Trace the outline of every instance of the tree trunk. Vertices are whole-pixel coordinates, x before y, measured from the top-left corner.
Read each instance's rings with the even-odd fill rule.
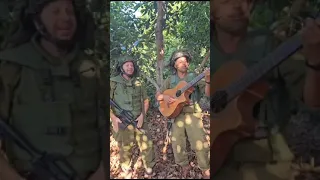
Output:
[[[157,19],[155,33],[156,37],[157,53],[157,70],[156,68],[157,76],[157,83],[160,88],[163,84],[163,75],[164,57],[164,52],[163,33],[163,29],[164,11],[164,1],[157,1]]]

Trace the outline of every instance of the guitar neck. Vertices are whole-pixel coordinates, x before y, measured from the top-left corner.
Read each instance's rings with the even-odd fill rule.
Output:
[[[202,79],[205,75],[206,74],[202,73],[201,74],[196,77],[196,78],[191,81],[185,86],[180,90],[183,92],[184,92],[188,89],[193,86]]]
[[[228,100],[232,99],[240,93],[244,91],[247,87],[254,83],[271,70],[277,66],[283,61],[286,59],[302,47],[300,36],[300,32],[287,41],[283,43],[273,52],[268,55],[250,69],[245,75],[241,77],[239,81],[237,81],[229,86],[227,90],[228,96]]]

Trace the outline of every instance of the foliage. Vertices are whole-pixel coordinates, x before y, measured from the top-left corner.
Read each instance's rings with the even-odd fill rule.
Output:
[[[110,56],[111,77],[115,72],[115,68],[117,64],[117,58],[122,55],[128,53],[135,57],[138,62],[141,71],[152,79],[156,79],[156,57],[155,28],[157,13],[157,4],[153,1],[146,2],[134,1],[120,1],[118,2],[111,2],[110,15]],[[194,70],[201,62],[209,48],[210,42],[209,34],[210,30],[209,21],[209,14],[210,12],[209,1],[204,2],[165,1],[165,20],[162,24],[163,28],[165,50],[165,64],[168,64],[169,59],[173,51],[177,49],[185,48],[189,50],[193,55],[194,60],[191,65],[191,70]],[[147,86],[147,91],[151,98],[155,93],[155,89],[151,83],[144,79]],[[167,68],[164,68],[164,79],[166,79],[170,73]],[[135,16],[138,12],[142,16]]]
[[[318,11],[319,13],[320,7],[320,0],[285,0],[281,1],[271,0],[266,1],[262,1],[256,5],[250,26],[253,28],[262,28],[269,27],[270,29],[274,29],[284,23],[284,21],[288,22],[289,21],[296,22],[301,23],[306,17],[310,17],[315,16]],[[297,8],[293,7],[293,3],[300,2],[304,2],[302,1],[306,2],[306,8],[302,7],[298,7],[299,12],[296,17],[292,12],[292,8]],[[289,27],[293,28],[294,26]]]

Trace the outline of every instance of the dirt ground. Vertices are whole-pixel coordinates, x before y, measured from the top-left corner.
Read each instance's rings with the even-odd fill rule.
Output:
[[[299,117],[290,121],[285,135],[291,149],[294,153],[296,157],[292,165],[293,169],[295,169],[295,177],[291,180],[320,180],[320,118],[317,122],[314,117],[313,120],[309,120],[310,118]],[[174,163],[174,159],[171,144],[169,144],[167,154],[167,159],[164,161],[164,155],[161,151],[164,146],[165,138],[167,130],[167,124],[164,118],[161,116],[159,111],[154,110],[150,110],[149,115],[149,127],[155,147],[156,155],[158,161],[154,170],[156,174],[151,179],[181,179],[181,167]],[[116,142],[110,133],[110,179],[120,179],[129,178],[120,170],[119,161],[119,149]],[[136,145],[133,149],[133,157],[134,171],[131,178],[136,179],[144,179],[144,169],[142,166],[142,161],[139,155],[139,150]],[[189,160],[192,167],[187,178],[188,179],[201,179],[202,175],[200,170],[197,166],[197,162],[195,157],[195,153],[190,149],[190,145],[188,143]],[[204,114],[203,121],[206,131],[208,132],[207,137],[208,141],[210,141],[209,134],[209,116]],[[204,110],[209,110],[205,106]]]
[[[171,144],[169,144],[167,152],[167,159],[164,160],[164,154],[161,152],[164,145],[167,129],[167,124],[163,117],[160,114],[160,112],[153,112],[149,114],[149,129],[151,133],[155,147],[157,163],[154,169],[155,174],[151,179],[181,179],[181,167],[174,163],[174,159]],[[123,174],[120,168],[119,163],[119,149],[117,143],[111,135],[110,138],[110,179],[121,179],[126,178],[126,174]],[[133,149],[133,157],[134,171],[132,175],[132,179],[139,179],[144,178],[144,169],[142,165],[141,157],[139,157],[139,150],[137,144]],[[195,157],[195,153],[190,149],[190,144],[187,144],[189,153],[188,155],[192,168],[189,173],[188,179],[201,179],[202,175],[201,171],[197,166],[197,162]],[[209,131],[209,119],[207,115],[203,115],[203,119],[205,130]],[[207,136],[208,141],[209,140],[209,136]]]

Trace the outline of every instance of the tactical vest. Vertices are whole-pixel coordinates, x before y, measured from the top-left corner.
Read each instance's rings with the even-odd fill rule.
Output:
[[[58,66],[53,65],[47,61],[45,54],[38,51],[37,46],[33,41],[13,49],[6,50],[0,54],[1,60],[12,62],[21,65],[20,80],[14,93],[13,102],[11,110],[10,124],[13,126],[37,148],[42,151],[50,153],[56,153],[65,156],[82,179],[86,178],[89,174],[96,170],[101,160],[100,153],[100,146],[97,108],[97,80],[95,71],[91,69],[96,67],[93,61],[85,60],[84,56],[79,55],[71,59],[70,65],[64,64]],[[11,142],[7,143],[7,153],[10,160],[18,171],[29,171],[31,158],[27,153]]]
[[[142,111],[143,100],[142,93],[142,85],[140,81],[136,78],[134,78],[130,80],[129,81],[124,79],[121,75],[119,75],[112,78],[110,78],[111,88],[110,96],[114,101],[116,103],[123,109],[129,111],[133,114],[133,116],[137,118],[141,113]],[[119,114],[119,110],[115,108],[111,108],[117,117]]]
[[[202,111],[199,104],[201,96],[200,95],[200,90],[198,86],[196,84],[194,87],[195,89],[193,93],[191,94],[190,99],[192,103],[192,105],[184,107],[183,112],[202,112]],[[176,75],[171,75],[170,78],[170,84],[169,88],[171,89],[177,86],[177,84],[182,80],[186,80],[184,81],[189,82],[196,78],[197,75],[194,73],[188,73],[188,74],[185,78],[181,79]]]

